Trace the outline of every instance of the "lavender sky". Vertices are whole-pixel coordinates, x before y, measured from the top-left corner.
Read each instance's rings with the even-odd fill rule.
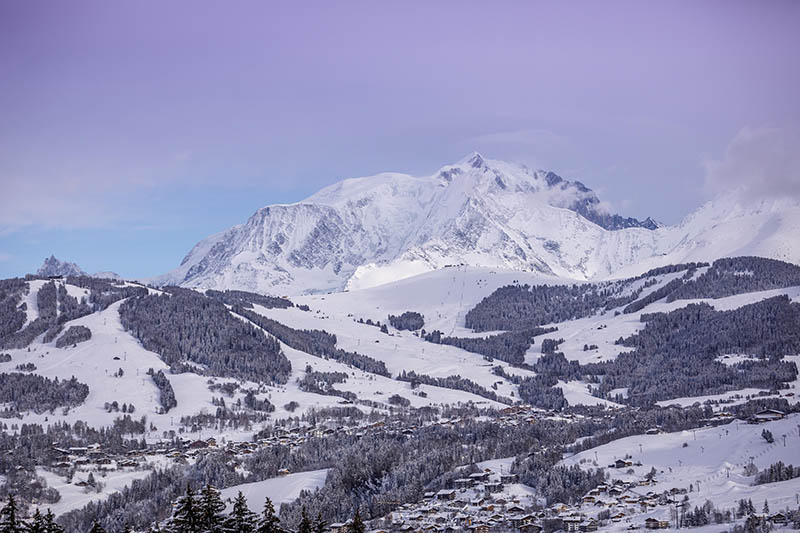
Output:
[[[489,157],[520,161],[584,181],[619,213],[675,223],[705,200],[731,185],[758,181],[765,194],[798,194],[800,111],[800,2],[675,1],[665,2],[299,2],[109,1],[31,2],[0,0],[0,278],[32,272],[49,253],[78,263],[87,271],[114,270],[128,277],[154,275],[173,268],[197,240],[245,220],[258,206],[298,200],[339,179],[390,170],[426,175],[476,149]]]

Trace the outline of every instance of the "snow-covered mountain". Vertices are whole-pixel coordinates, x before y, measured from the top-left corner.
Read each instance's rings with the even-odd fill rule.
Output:
[[[87,275],[77,264],[57,259],[53,254],[50,257],[45,259],[41,267],[37,270],[36,274],[39,276],[82,276]]]
[[[268,206],[257,211],[243,224],[204,239],[191,250],[178,268],[150,282],[209,288],[237,288],[268,293],[291,294],[365,288],[454,264],[532,271],[581,280],[628,274],[662,264],[748,253],[796,261],[800,258],[800,244],[786,237],[800,225],[800,208],[789,201],[766,202],[744,209],[737,204],[734,196],[706,205],[675,227],[662,227],[649,218],[643,221],[609,213],[594,193],[580,182],[568,182],[552,172],[534,171],[522,165],[484,158],[476,153],[427,177],[390,173],[345,180],[325,188],[300,203]]]
[[[48,277],[53,276],[88,276],[98,278],[120,280],[121,276],[115,272],[107,271],[98,272],[93,274],[88,274],[75,263],[66,261],[62,261],[53,255],[45,259],[41,267],[37,270],[36,275]]]

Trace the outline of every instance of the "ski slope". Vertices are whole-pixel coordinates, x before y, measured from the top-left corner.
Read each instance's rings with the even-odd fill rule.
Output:
[[[323,486],[327,477],[328,469],[318,470],[294,473],[261,481],[235,485],[222,490],[221,496],[226,505],[226,512],[230,512],[232,508],[232,503],[240,491],[246,497],[249,509],[258,514],[262,512],[264,503],[267,497],[272,501],[277,513],[279,513],[281,504],[290,503],[297,499],[303,490],[312,491]]]
[[[237,381],[229,378],[211,378],[190,372],[173,375],[157,354],[144,349],[122,326],[119,316],[120,301],[99,312],[69,322],[64,326],[80,325],[88,327],[92,333],[92,338],[73,347],[55,348],[55,341],[43,344],[40,337],[31,344],[30,349],[4,350],[12,356],[11,362],[0,363],[0,372],[11,372],[20,364],[33,363],[37,368],[32,372],[49,378],[69,379],[72,375],[89,386],[89,394],[83,404],[68,410],[60,409],[44,413],[24,412],[22,422],[47,425],[60,421],[72,423],[82,420],[95,427],[108,426],[123,413],[106,411],[105,404],[115,401],[135,406],[134,418],[145,416],[156,428],[145,435],[148,441],[159,440],[168,429],[177,430],[180,417],[216,412],[211,398],[221,395],[208,389],[210,379],[217,383]],[[425,385],[418,387],[416,392],[425,391],[427,398],[413,394],[408,383],[364,372],[332,360],[327,360],[301,352],[282,344],[282,349],[292,364],[292,373],[286,385],[262,386],[256,383],[240,382],[240,389],[227,402],[232,403],[244,396],[243,388],[264,389],[258,398],[268,398],[277,408],[272,418],[298,417],[310,409],[341,406],[342,398],[300,391],[296,381],[303,377],[308,364],[316,371],[343,372],[349,376],[347,382],[336,386],[341,390],[354,392],[361,398],[386,404],[389,395],[398,394],[408,399],[413,407],[471,402],[490,407],[503,407],[503,405],[470,393]],[[160,414],[159,392],[147,372],[150,368],[164,371],[173,386],[178,404],[166,414]],[[451,368],[441,368],[459,374],[457,362],[466,352],[451,348]],[[487,388],[498,379],[486,368],[481,375]],[[230,431],[219,436],[234,439],[248,438],[252,431],[247,433]],[[33,282],[28,297],[35,302],[36,292],[44,283]],[[286,411],[283,406],[293,401],[300,405],[292,412]],[[78,295],[82,289],[67,284],[68,292]],[[373,327],[362,326],[366,331],[386,337]],[[202,437],[202,432],[184,434],[189,438]],[[411,365],[402,368],[430,371],[415,366],[413,359]],[[428,361],[432,369],[437,363],[432,354]],[[293,310],[306,318],[312,314]]]

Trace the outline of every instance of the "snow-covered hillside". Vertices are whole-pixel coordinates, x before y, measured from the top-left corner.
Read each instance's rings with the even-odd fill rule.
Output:
[[[476,153],[455,164],[445,166],[432,176],[418,177],[393,172],[345,180],[325,188],[300,203],[268,206],[257,211],[243,224],[204,239],[191,250],[177,269],[149,281],[156,283],[206,288],[235,288],[273,294],[300,294],[367,288],[455,264],[528,271],[581,280],[637,274],[655,266],[686,261],[708,260],[731,255],[759,255],[793,261],[800,261],[800,241],[792,237],[800,231],[800,206],[791,200],[767,201],[744,207],[735,193],[708,203],[674,227],[661,227],[650,219],[643,221],[610,214],[594,193],[580,182],[568,182],[552,172],[534,171],[522,165],[487,159]]]
[[[747,464],[752,463],[760,471],[779,461],[788,464],[796,464],[800,447],[799,416],[793,415],[780,420],[754,425],[736,421],[726,425],[665,434],[639,435],[623,438],[566,458],[562,463],[568,466],[579,465],[583,468],[604,467],[625,458],[635,464],[621,468],[608,468],[611,479],[625,482],[642,480],[653,467],[656,471],[655,482],[632,492],[637,495],[653,491],[657,493],[674,488],[687,489],[690,509],[710,501],[721,510],[736,509],[739,499],[751,500],[760,509],[765,500],[773,511],[797,507],[796,495],[800,489],[800,478],[779,482],[754,485],[754,475],[747,475],[744,471]],[[649,517],[670,521],[670,510],[667,505],[643,512],[635,505],[612,508],[612,512],[623,511],[626,522],[613,529],[623,530],[631,521],[643,523]],[[602,506],[583,505],[582,511],[594,516]],[[768,442],[760,435],[766,429],[776,437],[773,443]]]
[[[464,314],[496,289],[504,285],[570,282],[536,273],[463,266],[453,266],[365,290],[295,297],[295,303],[309,308],[268,309],[255,304],[254,311],[298,330],[323,330],[336,335],[337,348],[363,354],[385,364],[390,378],[355,369],[336,360],[319,358],[281,343],[281,349],[293,367],[288,384],[262,387],[262,396],[278,407],[275,418],[300,415],[313,407],[337,406],[342,398],[306,392],[297,387],[309,365],[316,372],[344,372],[349,377],[336,388],[381,405],[395,393],[409,400],[414,407],[472,402],[486,406],[500,407],[504,405],[467,392],[422,384],[414,391],[408,383],[392,379],[405,370],[437,378],[460,376],[506,399],[518,398],[518,386],[494,374],[497,365],[509,374],[524,377],[534,373],[499,360],[488,361],[482,356],[450,345],[427,342],[416,333],[389,328],[387,332],[361,321],[386,322],[389,315],[413,310],[424,315],[427,331],[439,330],[448,335],[465,338],[485,336],[464,327]],[[180,417],[214,411],[214,393],[207,385],[208,378],[191,372],[168,375],[176,394],[178,405],[167,414],[160,414],[159,392],[146,372],[148,368],[169,370],[158,355],[145,349],[120,323],[120,301],[103,310],[68,322],[65,327],[83,326],[92,331],[91,340],[62,348],[38,338],[27,348],[7,350],[12,360],[0,364],[0,371],[7,372],[29,363],[36,365],[32,372],[49,378],[74,376],[91,387],[89,396],[81,405],[63,412],[23,413],[24,421],[35,423],[84,420],[96,426],[110,425],[119,414],[105,409],[106,402],[136,404],[137,413],[146,414],[157,429],[148,437],[157,438]],[[598,312],[584,318],[553,324],[564,341],[559,348],[569,360],[576,360],[582,364],[614,360],[620,352],[629,350],[614,341],[634,334],[645,325],[640,319],[642,313],[669,312],[704,300],[719,310],[734,309],[782,294],[800,302],[800,287],[790,287],[714,299],[657,301],[634,313]],[[591,395],[587,384],[579,381],[560,382],[557,386],[562,389],[569,404],[616,404]],[[46,282],[32,279],[24,300],[28,325],[38,317],[37,294]],[[643,294],[656,290],[683,273],[662,274]],[[538,341],[525,353],[525,362],[532,366],[542,354]],[[83,299],[89,292],[60,280],[70,294]],[[758,388],[723,394],[718,399],[758,394]],[[687,405],[707,399],[702,397],[662,402]],[[295,401],[298,407],[290,413],[281,407]],[[794,383],[780,395],[797,392]],[[231,401],[242,398],[244,393],[237,391]],[[218,384],[234,380],[217,377]]]
[[[105,408],[111,402],[136,405],[136,416],[145,415],[154,425],[146,435],[148,439],[160,439],[165,430],[176,428],[181,417],[213,412],[217,409],[212,400],[221,393],[209,389],[209,377],[189,372],[171,374],[159,355],[145,349],[120,323],[119,308],[123,302],[116,302],[104,310],[67,322],[66,326],[85,326],[91,331],[91,339],[73,346],[56,347],[56,341],[44,342],[41,335],[27,348],[2,350],[10,355],[10,360],[0,363],[0,372],[12,372],[20,365],[33,365],[30,373],[53,379],[68,379],[72,376],[89,385],[89,395],[81,405],[68,409],[41,412],[25,411],[21,416],[25,423],[48,424],[84,420],[94,427],[110,426],[121,413]],[[408,399],[413,407],[465,403],[470,402],[489,407],[501,408],[505,405],[467,392],[422,384],[413,393],[408,383],[362,371],[334,360],[319,358],[281,343],[281,349],[291,363],[292,371],[288,384],[264,387],[258,398],[266,398],[279,408],[273,418],[284,418],[302,415],[310,409],[340,406],[343,398],[302,391],[296,382],[305,375],[308,365],[316,372],[341,372],[347,374],[347,381],[336,386],[341,390],[355,393],[358,397],[388,408],[387,399],[395,393]],[[405,369],[442,377],[459,374],[471,379],[488,389],[498,380],[491,372],[491,367],[479,358],[452,347],[431,345],[426,355],[421,340],[415,337],[408,349],[413,356],[400,358],[390,339],[406,347],[401,337],[392,338],[380,333],[377,328],[353,323],[351,318],[340,316],[341,323],[353,329],[351,335],[342,335],[339,347],[355,350],[386,361],[393,376]],[[289,325],[300,324],[310,328],[328,328],[336,322],[320,324],[320,314],[292,309],[279,314],[256,305],[256,312],[277,317]],[[165,413],[161,413],[158,389],[146,373],[149,368],[166,371],[174,390],[178,405]],[[29,323],[36,318],[36,295],[46,282],[32,279],[26,299]],[[63,281],[57,281],[80,298],[88,294],[85,290]],[[498,394],[511,396],[515,388],[509,382],[498,388]],[[233,394],[230,401],[240,400],[244,394],[241,390]],[[290,412],[282,407],[295,401],[298,406]],[[219,385],[235,380],[225,378],[214,378]],[[241,387],[259,388],[258,384],[244,382]],[[232,432],[227,437],[243,437],[243,433]]]
[[[424,329],[467,340],[503,335],[497,331],[475,331],[465,328],[465,315],[499,288],[514,285],[565,285],[574,281],[536,272],[459,265],[439,269],[363,290],[295,296],[283,306],[269,302],[282,299],[256,298],[246,314],[237,303],[221,303],[219,294],[143,287],[134,283],[80,279],[8,280],[7,312],[14,306],[19,327],[36,330],[25,343],[2,349],[0,375],[68,379],[73,375],[89,391],[80,401],[45,409],[17,406],[19,399],[7,396],[0,408],[13,415],[3,427],[8,437],[23,424],[40,424],[45,431],[82,421],[94,428],[113,429],[127,413],[135,420],[146,417],[146,423],[133,437],[161,450],[150,460],[143,457],[126,467],[116,455],[112,466],[82,465],[71,482],[66,471],[40,464],[37,471],[63,498],[52,509],[61,516],[89,502],[102,502],[151,471],[173,462],[193,464],[200,455],[181,454],[165,447],[169,438],[216,439],[215,451],[246,442],[258,447],[301,445],[308,436],[288,433],[295,423],[319,425],[308,435],[347,435],[364,431],[383,415],[397,414],[400,404],[412,408],[473,405],[505,416],[507,403],[522,401],[541,408],[530,399],[530,381],[543,376],[543,338],[565,339],[557,346],[567,360],[584,364],[619,361],[630,348],[616,341],[644,331],[643,313],[672,313],[692,304],[707,303],[719,311],[735,310],[781,296],[787,301],[800,303],[800,283],[715,298],[666,300],[647,297],[677,282],[696,280],[719,266],[670,268],[635,279],[598,284],[614,294],[650,302],[633,312],[622,312],[624,304],[594,307],[586,314],[545,324],[558,330],[536,336],[517,364],[425,339],[422,330],[400,330],[389,324],[389,316],[411,311],[424,315]],[[128,303],[186,294],[222,309],[223,314],[265,329],[269,338],[275,337],[291,368],[282,382],[220,374],[186,356],[185,365],[173,367],[163,357],[169,346],[145,348],[139,328],[152,333],[146,317],[125,326],[119,310]],[[783,507],[789,501],[779,494],[781,487],[796,490],[796,480],[752,488],[749,479],[734,470],[751,447],[759,468],[798,457],[795,448],[765,447],[748,426],[739,426],[737,438],[702,429],[689,442],[686,434],[636,436],[596,448],[601,465],[626,452],[659,470],[659,484],[700,482],[701,491],[693,505],[710,496],[715,504],[730,507],[740,495]],[[622,386],[599,398],[596,376],[584,373],[534,385],[563,396],[563,409],[582,404],[609,407],[598,416],[629,413],[637,392]],[[723,395],[696,390],[665,397],[658,405],[689,406],[707,401],[716,412],[756,397],[797,405],[799,380],[795,374],[775,386],[730,386]],[[328,477],[320,465],[287,476],[246,479],[224,490],[226,500],[242,490],[256,511],[268,495],[277,503],[295,500],[302,490],[324,486]],[[335,348],[366,357],[386,368],[383,373],[324,354],[271,330],[264,316],[299,335],[311,331],[335,336]],[[511,483],[498,495],[524,504],[540,497],[534,488]],[[177,405],[164,411],[160,388],[147,371],[163,372],[171,385]],[[772,287],[781,286],[777,273],[797,268],[786,264],[734,273],[771,279]],[[335,377],[335,395],[303,386],[304,379],[312,375]],[[357,411],[367,415],[351,430],[334,421],[328,429],[330,413]],[[717,361],[729,366],[750,360],[759,365],[753,354],[735,351],[718,353]],[[221,333],[216,322],[193,333],[198,350],[204,345],[204,337]],[[92,335],[87,339],[58,344],[71,328],[87,328]],[[222,423],[219,409],[222,400],[231,414],[249,421],[235,425]],[[130,290],[105,307],[80,307],[113,295],[115,290]],[[50,326],[35,328],[41,320],[59,321],[63,327],[46,342]],[[796,414],[772,431],[780,438],[796,425]],[[185,319],[180,308],[165,318],[177,330]],[[789,364],[800,364],[800,355],[793,351],[774,354]],[[662,518],[663,508],[634,514],[636,522],[649,517]],[[481,468],[509,469],[512,459],[481,464]],[[102,481],[98,488],[84,486],[90,471]],[[275,408],[268,410],[248,406],[248,396]],[[277,428],[284,433],[263,440],[258,432]],[[404,371],[416,373],[418,382],[397,379]],[[566,463],[594,458],[594,449]],[[569,421],[561,412],[540,416]],[[719,473],[731,466],[731,480]],[[634,467],[635,476],[642,477],[644,468]],[[524,405],[528,413],[544,411]]]

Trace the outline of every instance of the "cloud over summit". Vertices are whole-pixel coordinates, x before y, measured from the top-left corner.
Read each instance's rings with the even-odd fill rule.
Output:
[[[740,191],[742,198],[752,200],[791,198],[800,200],[800,135],[799,131],[765,127],[757,128],[744,127],[729,144],[721,160],[705,160],[705,188],[707,193],[714,195],[734,190]]]

